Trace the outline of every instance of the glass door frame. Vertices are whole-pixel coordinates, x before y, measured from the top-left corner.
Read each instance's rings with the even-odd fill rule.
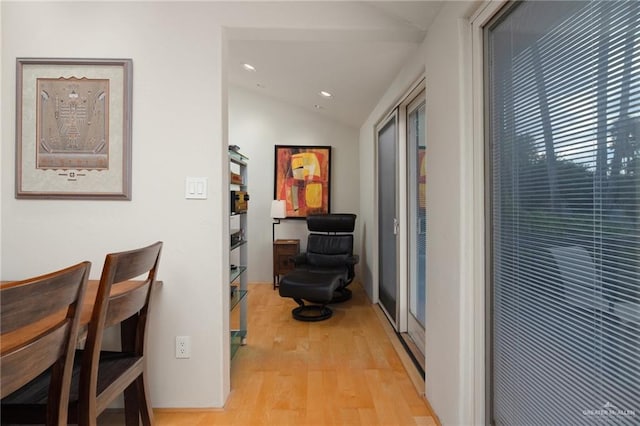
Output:
[[[425,79],[423,75],[400,97],[398,102],[376,125],[374,131],[375,140],[376,176],[375,188],[376,200],[376,229],[379,229],[379,171],[378,132],[386,126],[392,118],[396,120],[396,212],[397,224],[396,247],[396,277],[397,281],[396,298],[396,316],[392,316],[381,304],[379,291],[380,281],[380,271],[379,267],[380,255],[380,235],[377,235],[377,241],[376,245],[378,266],[375,302],[379,304],[397,332],[404,333],[408,332],[409,314],[409,266],[410,246],[408,224],[409,219],[408,182],[408,161],[407,152],[408,148],[407,137],[407,109],[414,100],[421,96],[425,96]],[[421,348],[424,352],[424,344]]]
[[[412,156],[416,154],[417,145],[413,141],[409,141],[409,115],[426,103],[426,89],[423,81],[410,94],[402,105],[405,117],[404,121],[406,132],[404,140],[399,141],[406,144],[406,191],[407,195],[406,200],[407,246],[406,267],[407,271],[406,292],[406,308],[403,313],[406,318],[406,331],[422,353],[424,354],[426,348],[425,331],[426,324],[421,324],[413,314],[411,308],[412,297],[411,286],[418,281],[417,269],[420,264],[417,259],[418,243],[415,232],[420,225],[416,214],[418,201],[415,196],[419,195],[417,185],[416,178],[420,171],[417,159]],[[424,275],[426,292],[426,261]],[[425,304],[422,308],[426,310],[426,293],[425,296]],[[424,137],[426,146],[426,133]],[[422,130],[427,132],[426,127]]]
[[[391,110],[375,127],[376,187],[376,219],[377,239],[376,249],[377,253],[377,283],[376,287],[377,293],[377,302],[394,327],[398,330],[400,314],[402,307],[398,304],[401,300],[400,292],[402,279],[400,275],[402,268],[399,261],[402,257],[400,239],[400,232],[401,222],[399,216],[400,197],[402,192],[400,184],[400,163],[402,163],[402,154],[400,151],[400,140],[399,130],[401,129],[398,111],[397,107]],[[394,216],[395,240],[395,274],[396,278],[395,297],[395,313],[389,311],[382,302],[381,298],[380,289],[382,285],[381,279],[382,272],[381,263],[381,248],[382,236],[380,232],[380,201],[380,157],[379,140],[380,132],[392,122],[395,124],[395,190],[395,212]]]

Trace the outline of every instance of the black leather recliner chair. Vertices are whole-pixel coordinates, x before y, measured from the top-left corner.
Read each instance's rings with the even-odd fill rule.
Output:
[[[351,298],[352,292],[347,287],[353,280],[355,273],[355,265],[359,261],[358,256],[353,254],[353,232],[355,228],[356,214],[328,214],[307,216],[307,226],[311,233],[308,237],[306,252],[300,254],[294,258],[295,269],[281,278],[279,292],[282,297],[291,297],[300,305],[292,311],[293,318],[304,321],[317,321],[327,319],[332,315],[332,310],[325,305],[346,301]],[[313,304],[305,305],[304,300]]]

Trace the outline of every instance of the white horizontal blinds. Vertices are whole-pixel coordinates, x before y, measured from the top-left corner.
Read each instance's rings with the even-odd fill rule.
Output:
[[[488,147],[490,153],[491,257],[490,271],[492,291],[491,370],[492,420],[499,425],[640,424],[640,1],[551,2],[523,1],[513,6],[486,30],[487,51]]]

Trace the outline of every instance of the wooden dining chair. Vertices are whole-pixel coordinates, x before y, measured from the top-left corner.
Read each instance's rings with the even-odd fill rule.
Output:
[[[149,426],[153,424],[153,416],[145,374],[145,336],[151,290],[154,283],[162,246],[162,242],[157,242],[147,247],[118,253],[107,254],[92,317],[90,323],[85,347],[82,357],[82,364],[79,384],[78,423],[82,425],[95,425],[97,417],[118,395],[124,393],[126,425],[138,425],[141,416],[143,425]],[[106,327],[121,324],[121,352],[101,351],[103,331]],[[126,287],[128,281],[139,277],[146,273],[146,278],[143,285],[128,289],[116,295],[111,295],[112,288],[119,286]]]
[[[145,373],[145,336],[151,290],[154,284],[162,246],[162,242],[157,242],[149,246],[133,250],[108,254],[105,259],[94,306],[88,328],[84,349],[77,351],[70,396],[69,414],[68,423],[84,426],[96,426],[97,418],[117,396],[124,393],[125,413],[125,422],[127,426],[140,424],[140,418],[145,426],[153,426],[153,416]],[[119,324],[121,334],[121,351],[102,351],[102,340],[105,328]],[[19,401],[25,406],[32,405],[39,398],[31,396],[32,401]]]
[[[11,399],[14,393],[20,393],[25,386],[44,373],[49,375],[48,385],[43,389],[44,397],[39,402],[45,407],[41,412],[40,422],[49,425],[66,425],[70,387],[82,302],[86,289],[91,263],[83,262],[73,266],[44,275],[4,285],[0,292],[0,324],[2,344],[2,352],[0,356],[0,396],[3,402],[1,416],[3,422],[21,423],[30,415],[29,408],[25,411],[16,411],[9,418],[4,406],[5,399]]]

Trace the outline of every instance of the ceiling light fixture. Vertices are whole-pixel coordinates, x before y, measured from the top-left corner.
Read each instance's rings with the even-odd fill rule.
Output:
[[[319,94],[323,97],[327,98],[331,98],[332,96],[332,94],[326,91],[320,91]]]
[[[250,71],[256,71],[256,68],[250,64],[246,63],[245,63],[242,65],[245,70]]]

